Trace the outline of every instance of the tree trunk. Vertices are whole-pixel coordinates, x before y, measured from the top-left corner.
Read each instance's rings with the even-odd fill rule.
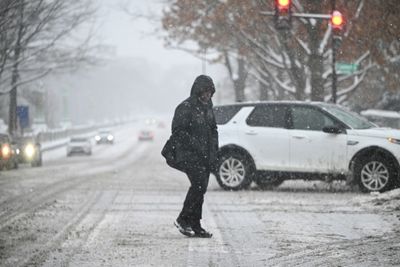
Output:
[[[289,45],[289,31],[285,30],[279,34],[279,37],[280,41],[284,48],[289,58],[290,64],[290,65],[287,70],[290,78],[296,89],[295,96],[296,100],[304,100],[304,93],[306,81],[306,76],[303,72],[301,68],[296,65],[295,60],[295,52]]]
[[[309,66],[311,74],[311,100],[314,101],[324,101],[324,91],[322,75],[323,75],[323,57],[320,55],[312,53],[310,56],[309,61]]]
[[[262,101],[268,100],[269,99],[268,90],[269,92],[268,86],[261,82],[258,82],[259,86],[259,99]]]
[[[13,136],[17,129],[17,83],[19,79],[19,63],[20,55],[22,51],[21,43],[24,27],[23,21],[24,9],[24,0],[20,0],[19,11],[19,18],[18,27],[17,38],[14,51],[13,59],[14,63],[12,68],[11,89],[10,93],[9,114],[9,126],[8,130],[10,135]]]
[[[244,92],[247,76],[248,74],[245,66],[245,62],[244,59],[240,58],[237,59],[237,64],[238,68],[237,75],[234,74],[229,56],[227,52],[225,50],[224,54],[225,60],[225,66],[226,66],[230,76],[231,80],[233,83],[235,95],[235,101],[237,102],[241,102],[245,101],[245,97]]]
[[[258,83],[259,89],[259,98],[262,102],[263,101],[271,99],[269,98],[276,99],[276,95],[275,90],[276,90],[276,86],[274,83],[272,78],[260,72],[258,75],[262,76],[263,82],[259,81]],[[265,67],[264,70],[265,72]]]
[[[310,23],[306,25],[309,36],[309,43],[311,54],[309,58],[308,64],[311,74],[311,101],[324,101],[324,89],[323,84],[324,82],[322,77],[323,73],[323,57],[319,51],[320,40],[321,24],[322,20],[316,20],[315,24]],[[322,9],[321,0],[311,0],[310,3],[312,13],[318,13]]]
[[[234,80],[234,86],[236,98],[236,102],[244,102],[245,100],[245,95],[244,93],[246,80],[247,78],[247,74],[244,60],[241,58],[240,57],[237,61],[238,67],[237,79]]]

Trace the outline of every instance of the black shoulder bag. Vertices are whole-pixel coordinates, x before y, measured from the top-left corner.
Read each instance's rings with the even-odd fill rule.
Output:
[[[177,169],[181,171],[185,171],[184,170],[180,164],[178,164],[176,157],[176,141],[173,134],[172,134],[165,144],[161,152],[162,156],[166,159],[167,164],[171,167]]]

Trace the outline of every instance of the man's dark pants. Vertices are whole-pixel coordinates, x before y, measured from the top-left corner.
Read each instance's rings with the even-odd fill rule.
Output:
[[[199,223],[202,217],[202,207],[204,200],[204,196],[207,190],[209,180],[210,172],[209,168],[203,165],[194,165],[189,167],[185,171],[190,181],[191,185],[187,193],[184,203],[183,208],[178,218],[181,219],[190,224],[195,224]]]

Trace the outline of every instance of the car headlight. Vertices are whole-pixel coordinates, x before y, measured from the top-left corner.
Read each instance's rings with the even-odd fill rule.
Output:
[[[107,138],[110,142],[111,141],[115,138],[111,135],[108,135]]]
[[[11,153],[11,149],[9,145],[8,144],[4,144],[1,148],[1,150],[3,158],[5,158],[5,159],[9,158]]]
[[[390,142],[394,144],[399,144],[400,146],[400,139],[397,139],[389,137],[390,138],[387,138],[389,142]]]
[[[95,140],[98,141],[102,140],[101,139],[101,137],[99,136],[95,136]]]
[[[33,145],[31,144],[27,144],[24,151],[25,155],[29,158],[32,158],[33,157],[35,153],[35,149]]]

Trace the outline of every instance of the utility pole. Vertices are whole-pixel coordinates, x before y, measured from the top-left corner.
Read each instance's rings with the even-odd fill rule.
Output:
[[[331,0],[332,8],[331,26],[332,28],[332,102],[336,104],[337,98],[337,83],[336,60],[336,54],[337,50],[341,44],[342,40],[342,32],[344,23],[342,14],[338,11],[336,9],[336,0]]]
[[[337,82],[336,63],[336,49],[335,40],[336,39],[332,38],[333,45],[332,46],[332,101],[335,105],[337,101]],[[336,9],[336,2],[335,0],[331,0],[332,8],[332,14]]]

